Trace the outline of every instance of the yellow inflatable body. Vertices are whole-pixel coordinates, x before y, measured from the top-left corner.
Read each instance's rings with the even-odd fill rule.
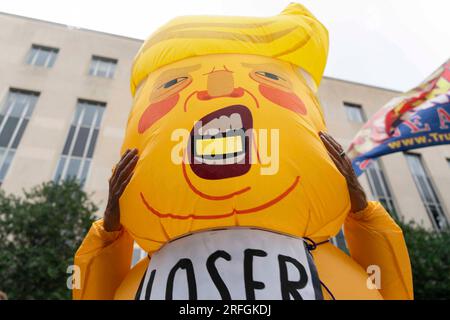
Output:
[[[344,224],[350,257],[328,242],[320,245],[311,252],[322,285],[324,299],[408,299],[413,298],[410,262],[401,231],[379,203],[373,202],[362,212],[350,214],[350,202],[345,180],[329,157],[318,135],[318,131],[326,131],[322,110],[315,95],[325,66],[328,47],[327,30],[302,5],[292,4],[279,16],[268,18],[221,17],[183,17],[175,19],[152,35],[143,45],[135,60],[132,72],[131,87],[134,98],[122,151],[137,147],[140,156],[134,175],[120,201],[122,231],[106,233],[100,220],[95,223],[76,254],[75,262],[81,269],[81,287],[74,289],[74,299],[134,299],[154,253],[164,249],[170,241],[191,233],[197,234],[216,228],[248,227],[279,233],[297,238],[308,238],[318,244],[336,235]],[[130,269],[133,240],[150,256]],[[375,265],[381,276],[381,284],[376,288],[369,285],[367,269]]]

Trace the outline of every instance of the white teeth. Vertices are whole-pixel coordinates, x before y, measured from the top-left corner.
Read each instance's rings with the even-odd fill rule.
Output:
[[[221,116],[218,120],[219,130],[222,132],[226,132],[231,126],[231,122],[229,117],[225,116]]]
[[[236,113],[233,113],[230,117],[230,121],[231,129],[242,129],[243,127],[243,125],[242,120],[240,115]]]
[[[216,136],[225,132],[231,140],[233,136],[240,136],[244,134],[243,129],[243,122],[240,113],[234,113],[229,116],[221,116],[210,121],[204,124],[200,122],[197,123],[194,130],[198,132],[198,135],[194,139],[194,143],[199,140],[207,139],[211,139],[211,136]],[[243,151],[234,153],[234,157],[232,153],[227,155],[218,154],[217,157],[203,156],[196,154],[194,158],[195,163],[202,163],[210,165],[221,165],[241,163],[245,160],[245,150]],[[243,142],[246,138],[242,136]]]
[[[225,158],[227,159],[221,160],[225,162],[225,164],[232,164],[239,163],[244,160],[245,156],[245,152],[244,154],[240,154],[235,157],[229,158]]]
[[[204,125],[200,128],[199,133],[201,135],[207,135],[208,130],[210,129],[214,129],[218,131],[219,131],[218,122],[219,119],[213,119]]]
[[[220,132],[219,129],[215,128],[210,128],[206,130],[204,134],[205,135],[212,136],[216,135]]]
[[[239,129],[243,129],[243,125],[241,117],[239,113],[234,113],[229,116],[223,116],[214,119],[205,124],[199,128],[198,133],[200,135],[215,135],[219,133],[225,133],[231,129],[235,130]]]

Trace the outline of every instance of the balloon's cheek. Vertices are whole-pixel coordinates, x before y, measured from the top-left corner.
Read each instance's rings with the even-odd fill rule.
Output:
[[[305,106],[303,102],[296,94],[292,92],[288,92],[275,88],[266,85],[260,84],[259,89],[260,92],[265,98],[278,105],[301,115],[306,115],[307,111]]]
[[[149,128],[157,121],[167,114],[168,112],[172,110],[177,103],[179,99],[179,94],[175,94],[165,99],[149,105],[144,112],[139,120],[138,129],[139,134],[143,133]]]

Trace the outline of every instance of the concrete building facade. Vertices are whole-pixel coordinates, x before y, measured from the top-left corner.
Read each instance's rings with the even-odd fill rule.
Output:
[[[129,75],[132,61],[141,44],[141,40],[70,27],[54,23],[0,13],[0,40],[2,44],[0,55],[0,172],[1,188],[10,193],[20,193],[23,188],[29,188],[44,181],[61,179],[71,173],[83,178],[86,191],[92,194],[93,200],[104,209],[108,193],[108,181],[113,165],[117,162],[131,101],[129,90]],[[398,153],[382,157],[370,173],[361,176],[361,181],[370,198],[381,200],[392,213],[406,220],[414,220],[428,228],[438,229],[450,220],[450,145],[415,150],[410,154]],[[325,77],[318,92],[330,132],[346,148],[367,118],[399,92]]]

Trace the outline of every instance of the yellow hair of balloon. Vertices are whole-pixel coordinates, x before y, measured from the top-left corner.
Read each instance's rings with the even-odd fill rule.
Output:
[[[152,72],[162,67],[187,58],[215,54],[226,54],[230,53],[258,55],[281,60],[302,68],[313,78],[313,84],[317,87],[320,82],[326,63],[328,51],[328,31],[303,5],[292,3],[277,16],[265,18],[255,17],[184,16],[175,18],[159,29],[146,40],[136,56],[132,69],[131,90],[134,95],[137,86]]]

